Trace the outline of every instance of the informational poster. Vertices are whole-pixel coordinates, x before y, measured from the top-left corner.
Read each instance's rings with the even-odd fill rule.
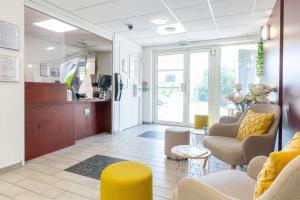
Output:
[[[0,48],[3,48],[15,50],[19,50],[19,30],[18,26],[11,24],[6,22],[0,21]]]
[[[50,68],[47,64],[41,63],[40,66],[40,76],[46,77],[50,77],[51,76],[50,69]]]
[[[19,81],[19,56],[11,55],[7,55],[0,53],[0,81],[10,82],[14,82]]]

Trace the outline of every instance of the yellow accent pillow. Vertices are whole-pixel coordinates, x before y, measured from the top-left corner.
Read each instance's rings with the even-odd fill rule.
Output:
[[[286,145],[284,151],[300,151],[300,132],[297,132],[294,136]]]
[[[268,189],[279,174],[286,165],[292,160],[299,155],[300,155],[300,151],[283,151],[281,152],[275,152],[271,153],[269,158],[268,158],[258,176],[257,181],[255,188],[254,195],[254,199],[258,198],[261,195]]]
[[[237,135],[237,139],[242,140],[250,136],[257,135],[262,135],[267,133],[273,122],[274,116],[274,114],[258,113],[255,112],[249,109],[241,124]]]

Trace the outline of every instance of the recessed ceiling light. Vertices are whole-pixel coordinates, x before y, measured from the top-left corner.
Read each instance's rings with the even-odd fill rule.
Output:
[[[177,23],[175,24],[166,25],[162,26],[158,27],[158,28],[157,32],[162,35],[176,34],[180,33],[184,33],[185,31],[185,29],[181,23]]]
[[[154,18],[149,21],[152,23],[158,25],[162,25],[167,23],[168,21],[168,19],[163,17],[157,17],[159,18]]]
[[[51,46],[49,47],[47,47],[46,50],[51,51],[49,50],[54,50],[56,48]]]
[[[34,23],[34,25],[47,29],[52,31],[62,33],[60,32],[65,32],[74,30],[79,29],[75,27],[60,21],[55,19],[50,19],[48,20],[42,21]]]

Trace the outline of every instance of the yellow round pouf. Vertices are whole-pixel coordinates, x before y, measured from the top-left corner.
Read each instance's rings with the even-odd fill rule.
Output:
[[[100,182],[101,180],[100,187],[100,200],[152,200],[152,172],[150,168],[143,163],[126,161],[124,162],[120,162],[113,164],[109,166],[102,172]]]

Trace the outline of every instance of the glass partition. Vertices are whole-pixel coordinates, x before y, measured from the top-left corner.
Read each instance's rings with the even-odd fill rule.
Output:
[[[112,75],[112,60],[108,60],[113,56],[104,56],[102,55],[112,54],[112,43],[111,41],[94,34],[71,25],[32,9],[25,7],[25,82],[33,82],[66,83],[69,87],[73,87],[78,93],[84,81],[89,82],[91,88],[93,82],[97,81],[98,75],[105,71],[106,73],[110,70],[101,70],[101,67],[110,68],[111,73],[106,75]],[[102,66],[102,63],[108,63],[107,66]],[[101,63],[102,59],[107,59],[107,61]]]

